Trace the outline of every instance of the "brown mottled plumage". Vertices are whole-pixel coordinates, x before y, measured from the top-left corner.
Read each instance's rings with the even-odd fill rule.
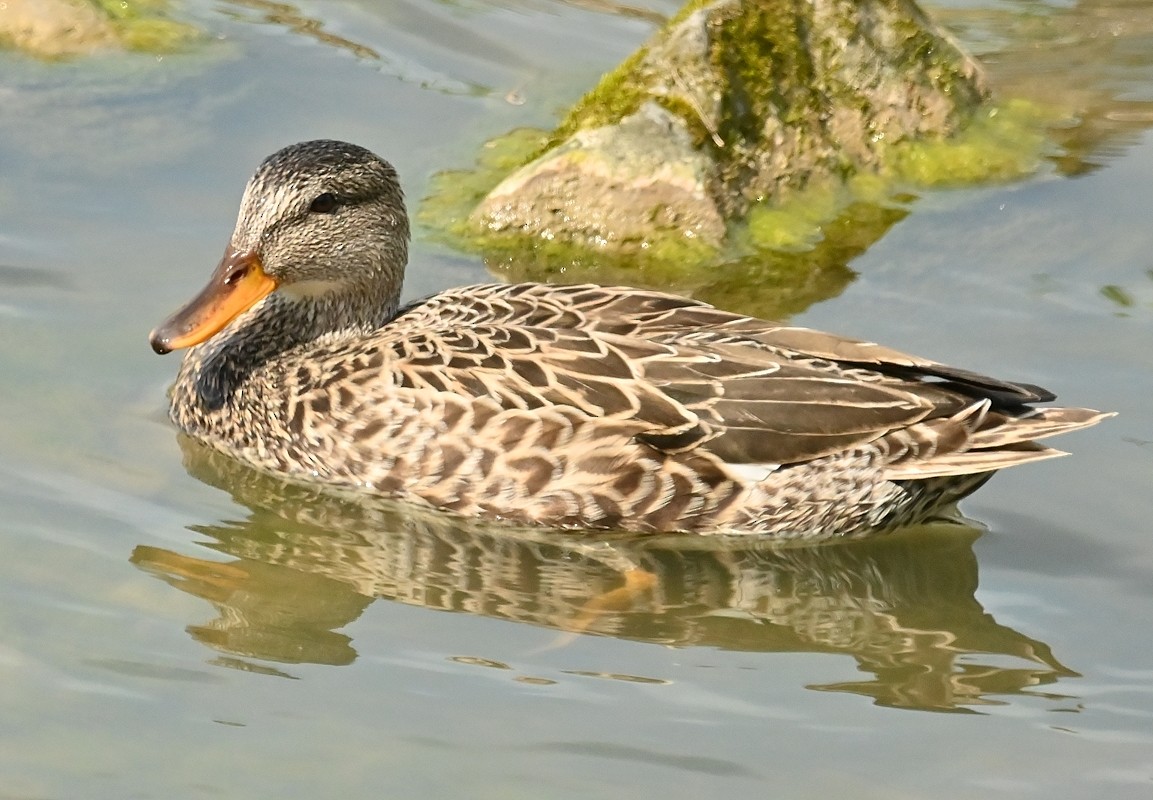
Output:
[[[319,140],[287,147],[264,161],[246,190],[230,248],[205,292],[151,335],[158,353],[190,345],[172,393],[172,418],[184,431],[226,453],[275,473],[382,494],[465,514],[555,527],[766,534],[810,539],[852,536],[921,521],[977,488],[997,469],[1061,454],[1033,440],[1093,425],[1107,415],[1087,409],[1030,407],[1054,397],[1041,388],[989,378],[868,343],[729,313],[677,296],[622,287],[521,284],[468,286],[397,308],[407,255],[408,219],[393,167],[359,146]]]

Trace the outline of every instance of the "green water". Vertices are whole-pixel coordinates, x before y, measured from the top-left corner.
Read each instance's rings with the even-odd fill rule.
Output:
[[[942,16],[987,59],[996,79],[1076,109],[1049,164],[1036,178],[1012,185],[924,194],[879,242],[854,259],[839,294],[796,315],[795,320],[1055,389],[1069,403],[1120,411],[1118,418],[1062,440],[1074,456],[1003,473],[962,506],[973,525],[937,526],[853,546],[775,551],[693,548],[671,540],[590,543],[511,534],[388,505],[366,506],[271,482],[181,442],[164,418],[164,392],[177,363],[149,351],[147,331],[202,284],[228,239],[243,182],[264,155],[289,142],[326,135],[365,144],[396,163],[415,206],[436,171],[470,164],[481,141],[520,125],[545,126],[600,73],[629,53],[676,4],[654,0],[630,9],[556,0],[312,2],[297,7],[312,27],[269,3],[193,1],[177,8],[208,37],[192,54],[113,56],[51,64],[0,54],[0,710],[0,798],[450,798],[727,797],[1148,798],[1153,785],[1153,271],[1150,190],[1153,179],[1153,10],[1138,3],[951,3]],[[449,251],[419,230],[406,292],[411,298],[488,275],[478,259]],[[753,264],[746,275],[719,275],[736,309],[761,276]],[[656,575],[656,585],[628,596],[620,587],[632,566]]]

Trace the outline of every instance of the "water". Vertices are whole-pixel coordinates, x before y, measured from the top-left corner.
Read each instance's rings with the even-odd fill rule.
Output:
[[[1117,419],[1062,440],[1075,456],[1001,474],[963,506],[974,525],[933,527],[847,547],[758,552],[695,548],[670,540],[589,543],[467,526],[392,505],[369,507],[277,484],[181,442],[164,419],[164,391],[177,362],[151,354],[146,332],[202,284],[230,232],[242,183],[262,156],[291,141],[327,135],[363,143],[396,162],[415,206],[435,170],[468,165],[480,141],[518,125],[549,125],[557,110],[635,47],[676,3],[650,0],[631,13],[557,0],[301,4],[300,15],[323,21],[318,33],[269,3],[195,1],[182,11],[213,36],[195,55],[110,57],[49,65],[0,55],[0,376],[0,798],[325,797],[532,798],[741,796],[1148,797],[1153,787],[1153,667],[1148,636],[1153,570],[1153,283],[1148,195],[1153,176],[1151,14],[1137,3],[953,3],[942,13],[1009,84],[1028,88],[1029,56],[1044,61],[1048,84],[1069,86],[1084,114],[1065,134],[1066,155],[1023,184],[929,194],[851,267],[858,275],[839,296],[809,308],[796,321],[877,340],[957,364],[1053,387],[1070,403],[1121,411]],[[483,266],[418,234],[407,296],[485,278]],[[637,566],[658,577],[645,591],[623,592],[624,575]]]

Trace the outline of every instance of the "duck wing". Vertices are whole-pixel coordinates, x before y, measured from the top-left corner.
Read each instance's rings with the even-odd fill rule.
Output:
[[[637,324],[636,314],[617,324],[598,314],[572,328],[539,327],[539,314],[547,313],[551,324],[571,313],[573,307],[543,310],[535,303],[532,315],[508,315],[494,323],[460,318],[461,304],[453,300],[451,319],[429,314],[402,316],[391,327],[386,341],[398,388],[415,392],[445,392],[477,401],[498,402],[503,409],[567,408],[616,430],[625,422],[638,440],[664,453],[685,453],[701,447],[728,463],[779,464],[806,461],[866,443],[931,416],[945,416],[972,402],[941,391],[927,396],[873,375],[871,381],[824,360],[785,355],[746,336],[686,334]]]
[[[1029,404],[1055,399],[1050,391],[1024,382],[1006,381],[912,355],[874,343],[725,312],[704,303],[659,292],[618,286],[523,284],[480,285],[447,292],[409,306],[398,321],[404,330],[436,331],[441,357],[422,364],[407,360],[410,379],[432,385],[456,381],[478,396],[502,396],[505,403],[526,406],[569,404],[586,414],[633,421],[637,439],[666,454],[704,448],[730,464],[796,464],[870,442],[886,453],[893,479],[914,478],[988,470],[1062,454],[1031,441],[1087,427],[1110,415],[1082,408],[1033,408]],[[461,327],[472,330],[476,338],[461,338]]]
[[[724,311],[702,302],[650,290],[589,284],[560,286],[534,283],[476,285],[447,292],[416,302],[402,312],[423,324],[514,323],[520,325],[613,333],[666,342],[725,344],[762,349],[786,360],[818,360],[833,363],[840,369],[873,371],[898,383],[937,380],[944,388],[976,399],[989,398],[996,407],[1051,401],[1056,396],[1046,389],[1031,384],[998,379],[906,353],[874,343],[802,327],[781,324]]]

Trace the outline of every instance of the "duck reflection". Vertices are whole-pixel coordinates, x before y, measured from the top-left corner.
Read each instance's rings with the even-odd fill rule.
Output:
[[[141,545],[134,550],[132,562],[185,592],[209,600],[220,614],[213,622],[188,628],[194,638],[224,653],[276,662],[346,664],[356,657],[351,639],[336,630],[352,622],[376,598],[531,623],[570,634],[581,632],[673,645],[764,652],[817,652],[851,655],[868,677],[858,682],[812,685],[811,689],[871,695],[879,705],[937,711],[963,711],[1076,674],[1057,661],[1048,646],[997,623],[974,598],[979,570],[971,547],[980,532],[959,524],[941,524],[870,540],[823,546],[772,548],[740,540],[676,536],[618,538],[508,530],[398,504],[338,496],[264,475],[184,439],[185,466],[199,479],[226,490],[251,511],[247,519],[194,528],[211,538],[207,545],[233,558],[224,564]]]

